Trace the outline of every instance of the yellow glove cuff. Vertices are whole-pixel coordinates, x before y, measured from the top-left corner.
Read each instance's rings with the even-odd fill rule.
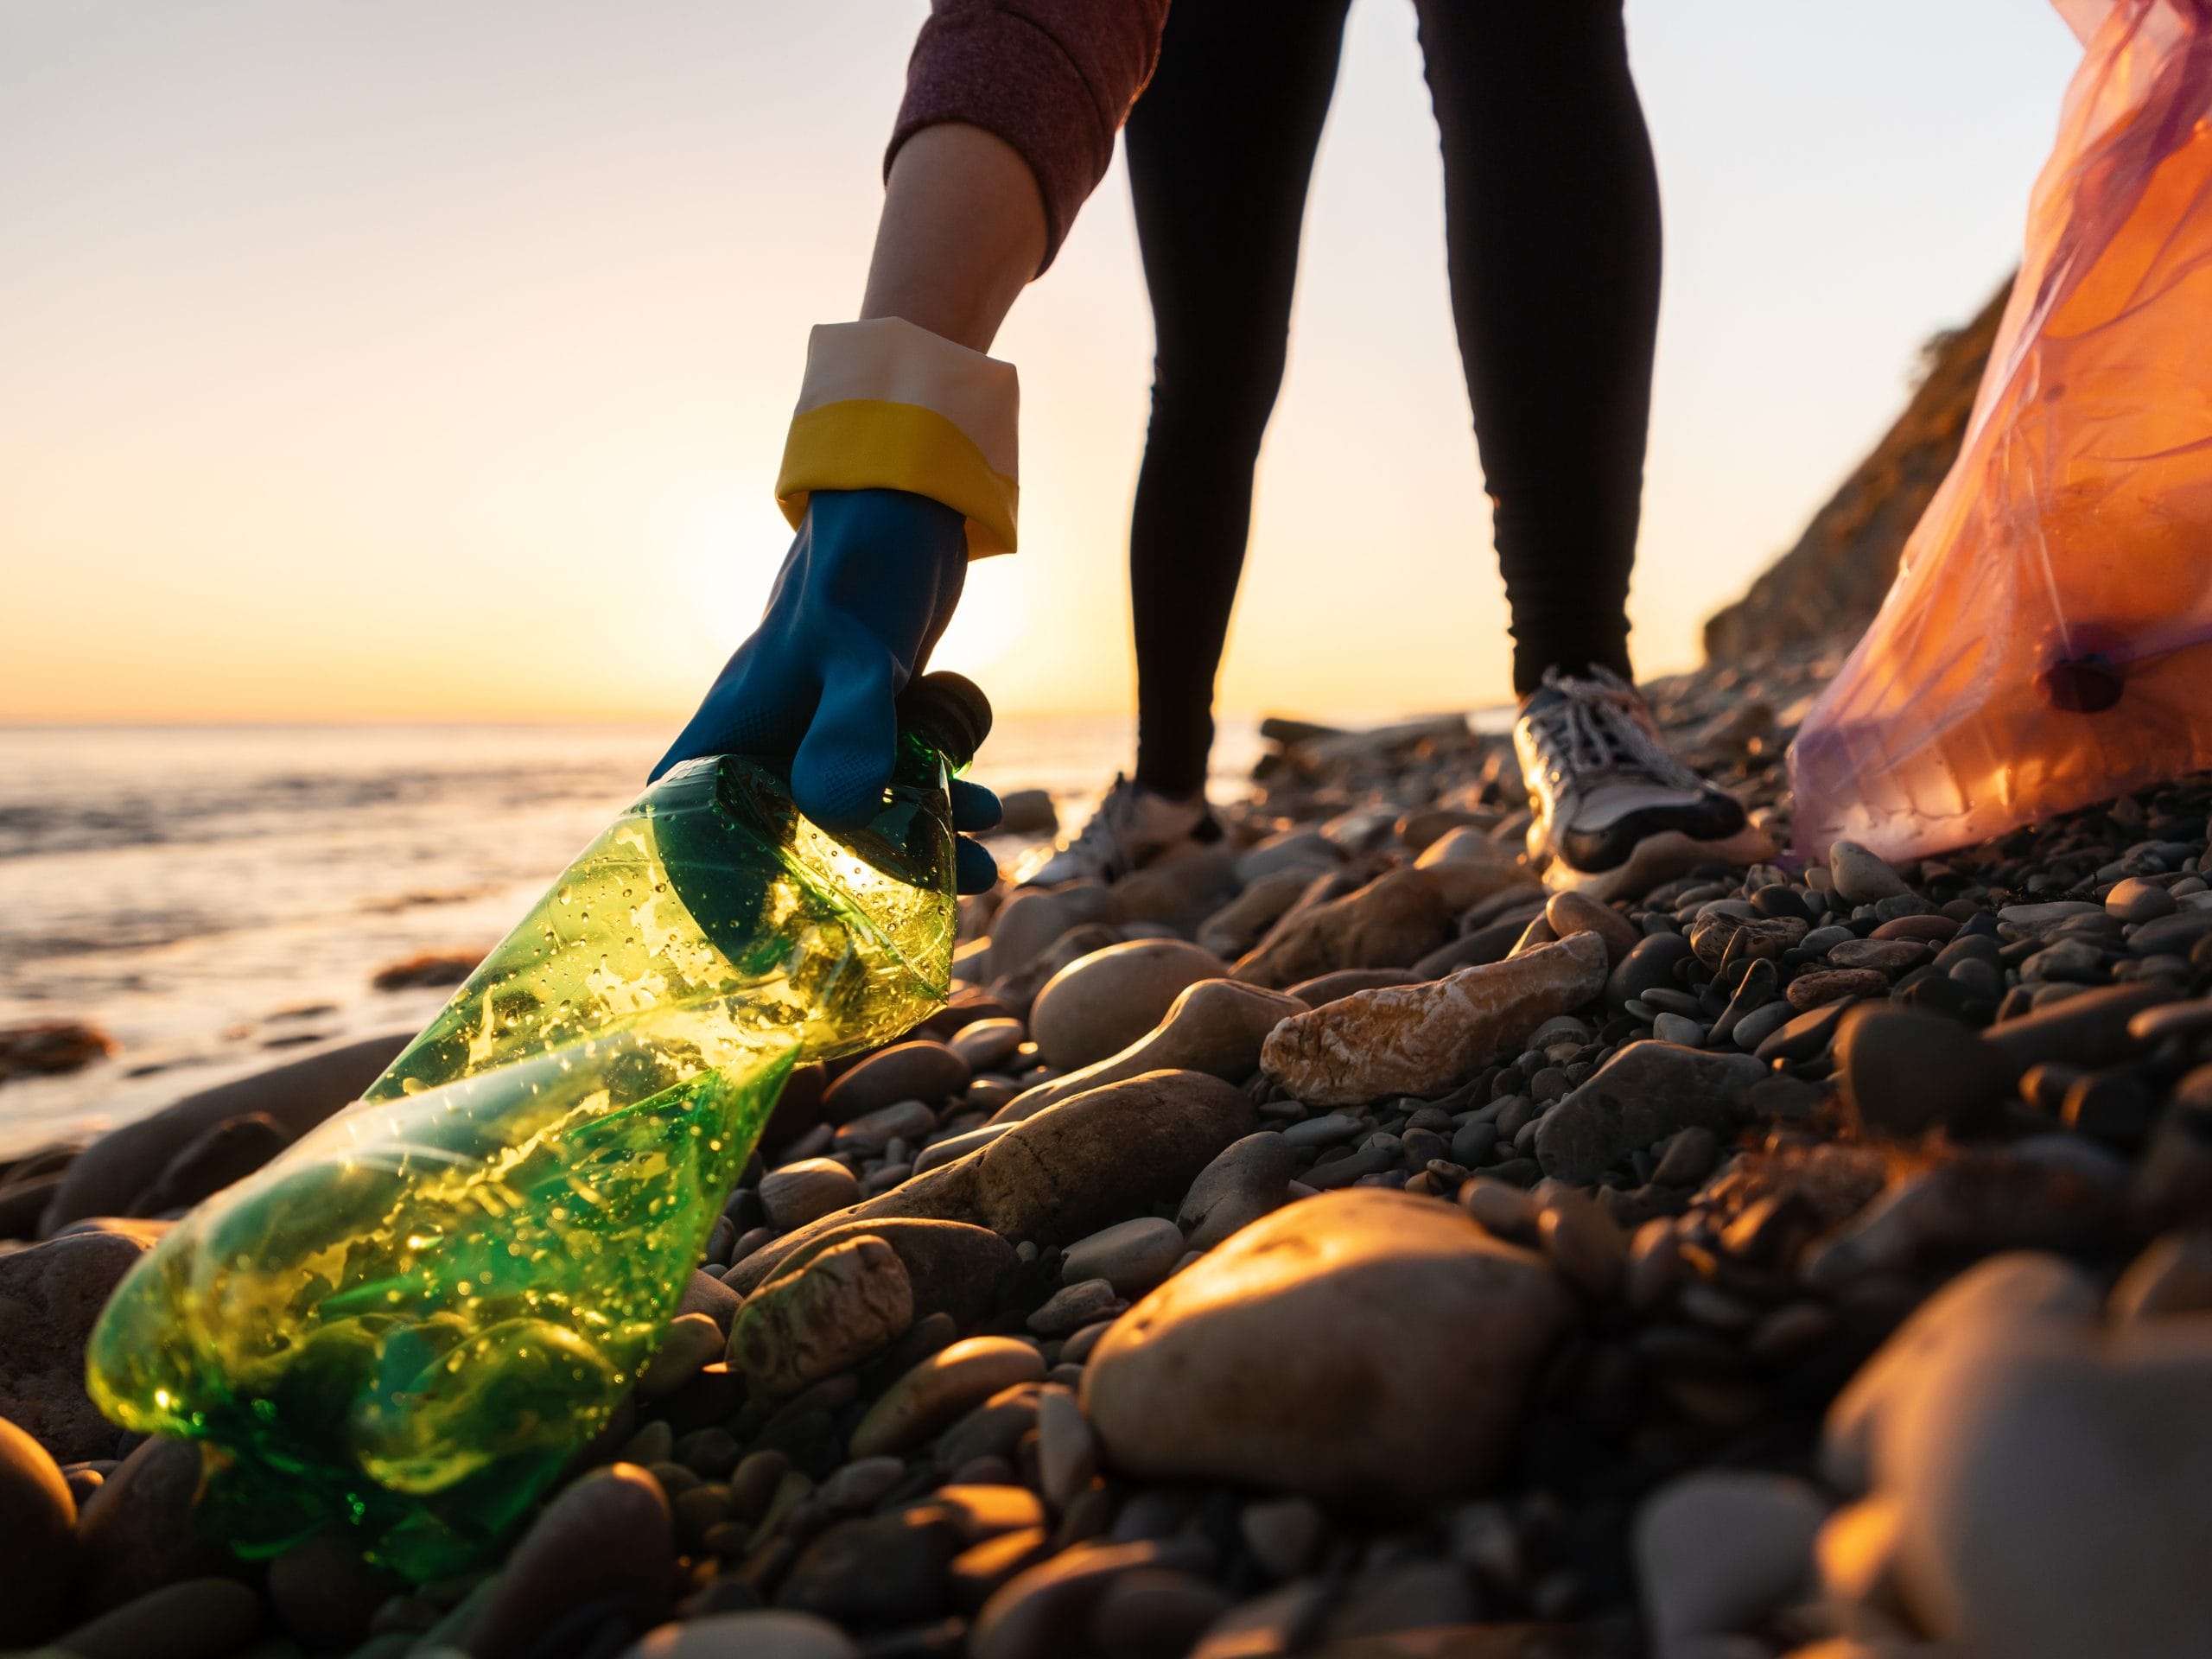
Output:
[[[776,484],[777,503],[795,530],[802,523],[811,491],[892,488],[924,495],[964,514],[970,557],[1010,551],[1016,547],[1018,382],[1014,365],[958,345],[899,318],[817,326],[810,333],[806,371]]]

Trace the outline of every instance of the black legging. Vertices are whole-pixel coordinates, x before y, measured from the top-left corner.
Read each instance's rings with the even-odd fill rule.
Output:
[[[1628,64],[1620,0],[1416,0],[1426,70],[1443,149],[1451,295],[1512,621],[1516,690],[1533,690],[1548,666],[1629,669],[1624,607],[1637,528],[1658,296],[1660,229],[1656,167]],[[1174,0],[1156,73],[1127,124],[1127,156],[1157,338],[1152,414],[1131,524],[1131,581],[1139,683],[1138,781],[1179,796],[1202,786],[1212,735],[1212,690],[1249,536],[1253,467],[1282,375],[1299,240],[1313,158],[1332,95],[1349,0]]]

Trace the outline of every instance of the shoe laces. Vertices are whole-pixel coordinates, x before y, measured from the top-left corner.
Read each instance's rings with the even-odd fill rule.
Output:
[[[1571,776],[1596,772],[1648,781],[1665,787],[1696,791],[1704,788],[1702,781],[1665,747],[1652,725],[1647,707],[1633,687],[1611,671],[1597,666],[1586,676],[1572,676],[1554,667],[1545,670],[1541,684],[1558,696],[1527,715],[1530,734],[1555,785]]]

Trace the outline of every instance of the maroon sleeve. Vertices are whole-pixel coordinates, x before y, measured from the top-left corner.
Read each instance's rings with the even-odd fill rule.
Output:
[[[923,126],[958,122],[982,128],[1007,142],[1027,161],[1039,184],[1047,219],[1047,245],[1041,269],[1050,264],[1079,208],[1110,163],[1116,134],[1155,66],[1168,0],[934,0],[910,60],[906,92],[885,162],[886,174],[903,143]]]

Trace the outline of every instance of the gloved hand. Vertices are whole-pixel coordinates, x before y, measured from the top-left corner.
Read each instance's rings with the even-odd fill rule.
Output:
[[[968,554],[962,514],[922,495],[887,489],[814,493],[758,628],[735,652],[652,776],[698,755],[722,753],[792,754],[791,795],[802,812],[827,829],[855,829],[873,815],[894,768],[896,736],[895,697],[927,661],[963,591]],[[999,800],[987,789],[955,779],[950,801],[957,830],[988,830],[1000,821]],[[963,835],[956,849],[961,892],[984,892],[998,880],[995,864],[984,849]]]

